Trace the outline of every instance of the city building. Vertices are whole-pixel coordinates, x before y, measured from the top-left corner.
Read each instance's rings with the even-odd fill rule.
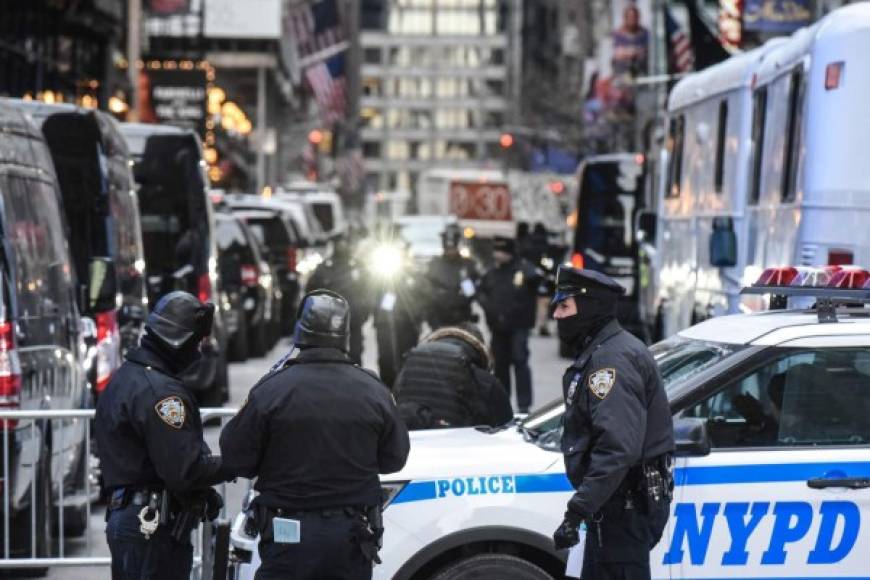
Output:
[[[366,171],[366,186],[371,191],[413,191],[421,170],[434,166],[467,167],[482,166],[500,159],[500,137],[512,114],[517,110],[520,67],[518,63],[520,17],[510,9],[517,3],[495,0],[397,0],[381,6],[381,12],[363,10],[361,41],[362,50],[360,115],[362,120],[361,138]]]

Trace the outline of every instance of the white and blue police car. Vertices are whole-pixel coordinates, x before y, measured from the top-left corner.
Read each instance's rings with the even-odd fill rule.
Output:
[[[824,578],[870,579],[870,308],[870,273],[856,268],[814,270],[783,268],[766,271],[751,293],[768,294],[774,306],[796,296],[813,298],[813,309],[779,309],[710,319],[651,347],[662,374],[673,413],[678,448],[672,513],[664,536],[651,555],[653,578],[741,579]],[[471,578],[547,579],[564,576],[566,554],[553,551],[551,535],[560,522],[571,491],[560,454],[562,401],[551,402],[518,424],[499,429],[456,429],[412,433],[412,453],[403,472],[384,477],[385,501],[382,564],[375,568],[375,579],[452,580]],[[237,578],[252,578],[256,563],[256,539],[245,536],[241,515],[231,531]]]

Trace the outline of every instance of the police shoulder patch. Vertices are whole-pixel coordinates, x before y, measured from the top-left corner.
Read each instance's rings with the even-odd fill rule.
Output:
[[[590,374],[588,380],[588,386],[594,395],[600,399],[604,399],[612,389],[615,384],[616,378],[616,370],[613,368],[605,368],[596,371]]]
[[[179,396],[170,396],[159,401],[155,406],[155,410],[160,419],[170,426],[176,429],[180,429],[184,424],[186,417],[186,412],[185,405]]]

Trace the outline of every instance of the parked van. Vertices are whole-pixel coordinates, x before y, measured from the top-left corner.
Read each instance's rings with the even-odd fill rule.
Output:
[[[144,323],[147,306],[144,270],[144,258],[138,205],[127,146],[119,132],[117,122],[105,113],[62,104],[47,104],[39,102],[11,101],[26,113],[41,130],[50,150],[61,191],[66,218],[72,259],[81,289],[87,280],[89,264],[93,258],[105,257],[117,280],[119,299],[105,310],[95,310],[84,293],[79,292],[81,313],[95,321],[97,332],[96,355],[90,377],[96,396],[104,390],[115,369],[121,365],[123,353],[138,344]]]
[[[206,186],[205,166],[200,140],[193,131],[169,126],[123,123],[120,128],[134,160],[134,175],[138,188],[149,300],[153,305],[162,296],[174,290],[184,290],[197,296],[201,301],[218,303],[217,249],[214,234],[214,217]],[[225,333],[219,309],[212,334],[202,347],[203,357],[185,377],[185,382],[197,393],[203,405],[218,405],[228,399],[228,388]]]
[[[650,202],[646,197],[644,166],[644,156],[639,153],[617,153],[586,158],[580,165],[577,176],[578,188],[576,207],[569,217],[569,224],[573,224],[570,261],[576,267],[599,271],[613,278],[625,288],[626,292],[620,303],[620,319],[630,331],[649,342],[649,330],[642,324],[639,308],[639,299],[642,281],[641,276],[638,233],[643,212],[649,208]]]
[[[758,70],[771,51],[787,40],[776,39],[760,47],[688,76],[676,84],[669,97],[669,110],[667,170],[659,195],[657,238],[651,281],[659,288],[646,296],[655,303],[643,305],[656,339],[668,336],[709,316],[737,312],[750,242],[746,218],[747,187],[749,182],[749,162],[752,150],[752,91]],[[717,254],[715,263],[710,252],[715,230],[719,246],[734,242],[731,255]]]
[[[77,305],[76,271],[69,253],[60,194],[48,148],[38,130],[7,100],[0,101],[0,254],[0,408],[30,410],[72,410],[92,407],[92,398],[82,366],[85,349]],[[58,507],[63,506],[64,525],[69,536],[84,533],[86,525],[86,505],[92,499],[84,495],[87,464],[85,422],[79,418],[50,423],[26,420],[0,422],[10,441],[2,464],[8,465],[9,475],[3,484],[10,503],[9,521],[11,553],[22,556],[49,556],[51,535],[57,530]],[[115,303],[116,283],[102,259],[95,259],[88,269],[92,275],[86,293],[93,307],[101,311]]]
[[[319,184],[306,181],[292,182],[277,190],[275,194],[276,198],[282,200],[292,200],[299,201],[308,206],[318,222],[323,232],[327,238],[332,238],[346,232],[348,228],[348,223],[345,216],[343,202],[338,193],[330,189],[325,189]]]

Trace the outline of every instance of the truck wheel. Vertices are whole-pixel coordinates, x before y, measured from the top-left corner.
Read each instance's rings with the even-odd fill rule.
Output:
[[[479,554],[451,564],[433,576],[432,580],[466,580],[470,578],[477,580],[503,580],[507,578],[514,580],[553,580],[552,576],[536,565],[523,559],[514,556],[503,554]]]
[[[243,362],[250,356],[250,347],[248,337],[248,332],[246,316],[243,313],[240,317],[239,325],[236,332],[230,341],[230,346],[227,355],[229,360],[235,362]]]

